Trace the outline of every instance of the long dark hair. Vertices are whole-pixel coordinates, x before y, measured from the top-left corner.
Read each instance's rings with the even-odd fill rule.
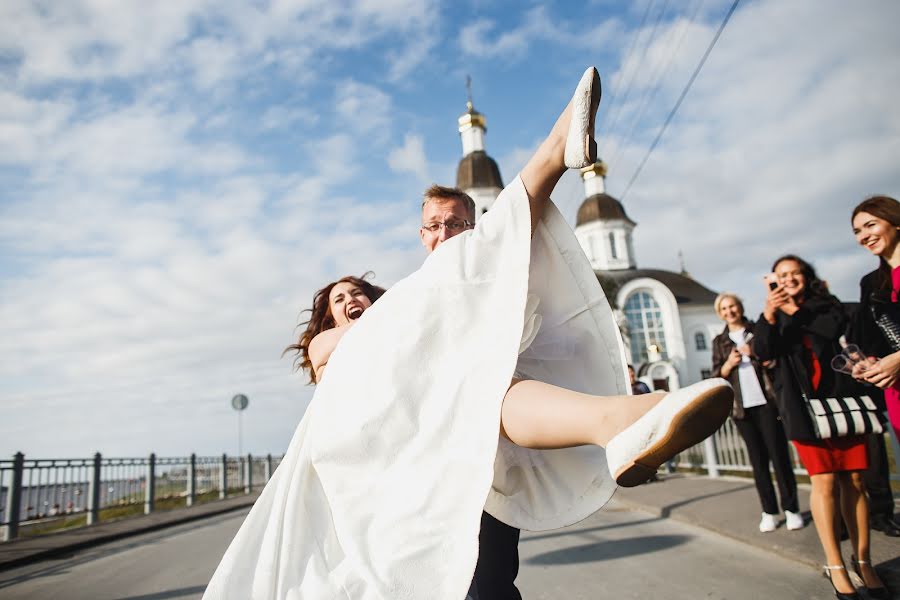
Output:
[[[360,277],[348,276],[342,278],[327,285],[315,293],[312,308],[304,310],[300,313],[311,312],[309,319],[298,324],[298,328],[306,325],[305,329],[300,336],[297,343],[287,346],[281,356],[291,351],[295,352],[294,363],[295,370],[303,370],[308,372],[309,378],[309,383],[316,383],[315,374],[308,353],[309,344],[316,335],[328,329],[334,328],[336,324],[330,309],[329,297],[332,289],[339,283],[350,283],[359,287],[367,297],[373,303],[385,293],[385,289],[365,280],[374,274],[370,271]]]
[[[895,227],[900,227],[900,202],[891,197],[883,195],[876,195],[868,198],[857,205],[854,209],[851,216],[851,224],[859,213],[864,212],[886,221]],[[885,258],[879,256],[879,266],[876,287],[880,289],[888,289],[892,288],[891,279],[891,269]]]
[[[814,268],[809,262],[794,254],[786,254],[775,260],[771,270],[774,272],[777,266],[784,261],[794,261],[799,265],[805,282],[805,289],[803,295],[803,301],[815,298],[839,304],[839,300],[829,292],[827,285],[824,281],[819,278]]]

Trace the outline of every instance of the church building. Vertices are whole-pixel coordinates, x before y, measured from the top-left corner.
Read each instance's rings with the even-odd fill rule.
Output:
[[[599,161],[581,170],[586,197],[577,211],[575,233],[617,317],[626,347],[626,354],[639,375],[653,389],[676,389],[710,376],[712,339],[724,328],[713,307],[716,293],[692,278],[683,267],[679,273],[661,269],[638,268],[633,242],[633,234],[637,224],[626,213],[622,203],[605,192],[606,165]],[[476,205],[476,218],[488,211],[504,186],[497,164],[485,151],[486,117],[475,110],[470,99],[466,112],[457,119],[464,153],[457,170],[456,185],[472,197]]]

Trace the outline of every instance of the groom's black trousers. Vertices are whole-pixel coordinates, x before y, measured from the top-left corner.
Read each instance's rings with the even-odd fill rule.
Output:
[[[522,596],[517,589],[514,582],[518,572],[519,565],[518,546],[520,530],[505,524],[483,511],[479,539],[479,554],[474,579],[474,587],[477,594],[477,600],[522,600]]]

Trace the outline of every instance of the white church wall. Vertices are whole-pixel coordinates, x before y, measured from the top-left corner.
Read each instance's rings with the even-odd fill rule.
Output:
[[[501,191],[499,188],[471,188],[464,191],[471,196],[475,203],[476,209],[476,221],[485,212],[490,209],[496,199]]]
[[[688,372],[687,356],[681,318],[675,297],[667,287],[657,280],[650,278],[638,278],[628,282],[619,289],[616,301],[617,306],[624,307],[628,299],[632,294],[642,291],[647,291],[659,306],[662,318],[663,331],[668,359],[678,372],[680,380],[683,386],[687,380],[686,376]]]
[[[575,228],[575,235],[591,264],[595,270],[618,270],[636,266],[633,259],[633,246],[630,233],[633,228],[623,220],[599,220],[580,225]],[[615,244],[615,255],[614,257],[610,239],[611,234]]]
[[[681,313],[686,349],[686,371],[685,383],[690,384],[699,381],[711,370],[712,350],[712,340],[720,332],[722,325],[711,304],[682,308]],[[697,349],[697,334],[702,334],[705,348]]]

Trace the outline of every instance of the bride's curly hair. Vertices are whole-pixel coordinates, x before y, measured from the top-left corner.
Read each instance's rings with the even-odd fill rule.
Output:
[[[309,344],[315,336],[323,331],[336,327],[335,321],[330,309],[329,296],[334,286],[340,283],[350,283],[359,287],[367,297],[373,303],[385,293],[385,289],[366,281],[366,278],[374,275],[371,271],[364,273],[361,277],[347,276],[342,278],[327,285],[315,293],[312,308],[304,310],[301,314],[308,312],[311,313],[309,319],[298,324],[297,328],[306,326],[296,343],[288,346],[283,350],[282,357],[289,352],[294,352],[294,369],[306,371],[309,376],[309,383],[316,384],[315,375],[308,353]]]

